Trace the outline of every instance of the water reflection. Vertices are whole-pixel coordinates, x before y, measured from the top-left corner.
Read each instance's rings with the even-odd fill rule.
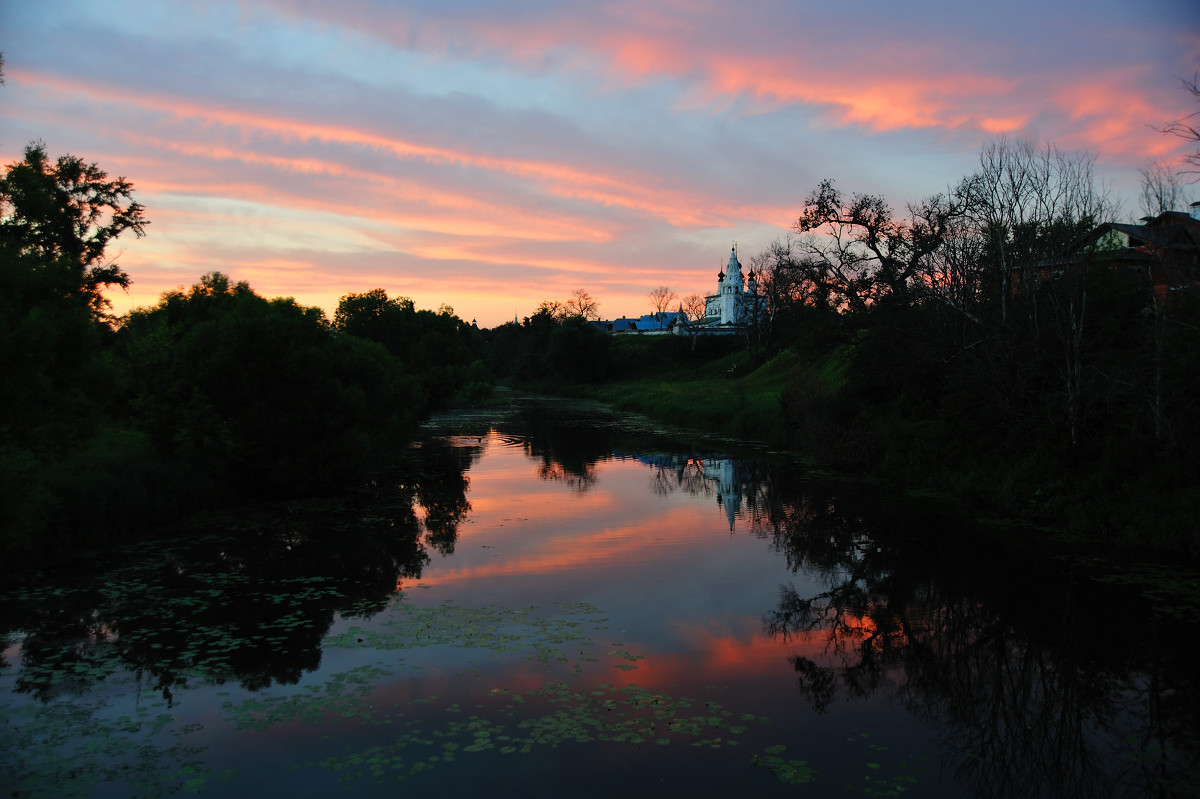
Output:
[[[654,634],[668,628],[688,641],[644,654],[607,638],[601,648],[619,647],[641,685],[729,683],[764,683],[777,672],[788,675],[807,708],[788,723],[816,729],[848,704],[900,706],[937,733],[941,771],[955,791],[978,796],[1185,795],[1197,766],[1197,692],[1193,670],[1177,637],[1131,596],[1096,586],[1065,567],[991,544],[976,529],[869,485],[814,479],[796,465],[641,437],[609,417],[600,424],[544,408],[518,412],[503,436],[429,439],[409,452],[394,474],[357,494],[331,502],[288,506],[190,528],[183,537],[125,554],[120,562],[94,565],[72,579],[26,586],[0,603],[0,634],[13,641],[16,690],[41,702],[102,691],[117,672],[131,673],[138,689],[173,705],[181,691],[203,684],[233,683],[248,692],[298,683],[322,666],[323,645],[338,619],[380,616],[401,588],[422,577],[435,553],[455,559],[440,574],[445,583],[464,593],[492,579],[494,594],[540,580],[574,589],[586,565],[617,593],[636,594],[635,614],[612,623],[623,635],[656,612]],[[490,493],[473,511],[470,473],[490,446],[503,447],[543,489],[554,489],[564,515],[594,513],[589,527],[537,538],[535,512]],[[726,547],[711,552],[731,560],[770,551],[767,584],[782,580],[774,605],[768,592],[728,618],[700,616],[714,582],[742,572],[701,564],[695,530],[674,530],[675,524],[697,526]],[[614,520],[613,508],[592,507],[619,474],[646,485],[651,500],[614,493],[615,500],[652,508]],[[496,521],[488,542],[510,541],[505,557],[461,531],[465,522],[486,513]],[[436,605],[427,615],[398,624],[396,637],[428,635],[450,612]],[[497,649],[524,608],[489,611]],[[655,587],[626,581],[628,574],[672,571]],[[370,648],[372,642],[342,629],[339,646]],[[641,525],[652,525],[661,550],[652,553]],[[451,647],[460,635],[452,624],[436,642]],[[464,624],[480,625],[480,610],[460,613]],[[720,588],[735,594],[751,586],[744,580]],[[507,523],[518,529],[510,540],[499,538]],[[523,566],[522,557],[543,565],[539,572]],[[522,690],[539,690],[532,672]],[[687,496],[703,499],[678,510]],[[453,584],[455,568],[468,576]]]
[[[753,519],[761,515],[763,502],[768,500],[772,478],[769,469],[760,462],[713,455],[672,455],[641,456],[636,459],[652,467],[651,491],[665,496],[677,490],[700,496],[712,497],[725,516],[730,532],[734,530],[738,517],[747,514]]]
[[[595,418],[581,418],[574,408],[551,403],[522,406],[512,421],[512,431],[521,434],[525,453],[537,463],[537,473],[541,479],[563,483],[578,492],[587,492],[596,481],[596,464],[612,457],[616,431],[609,424],[597,424]]]
[[[434,438],[421,442],[420,457],[415,464],[408,465],[408,482],[401,485],[408,489],[413,499],[423,510],[422,524],[427,544],[443,555],[453,554],[458,535],[458,527],[466,518],[472,507],[466,496],[469,488],[468,470],[482,455],[482,438],[454,440]]]
[[[1179,638],[1136,597],[1093,584],[1062,564],[1005,551],[960,520],[937,514],[870,485],[816,480],[785,466],[718,458],[656,456],[640,458],[653,469],[652,490],[663,495],[677,490],[716,499],[733,530],[737,522],[783,555],[789,570],[819,576],[826,590],[805,594],[791,584],[781,585],[778,605],[764,615],[764,630],[778,640],[821,641],[820,656],[792,655],[798,688],[816,714],[825,714],[835,702],[889,698],[938,729],[943,764],[974,797],[1192,795],[1199,789],[1190,779],[1200,765],[1195,668]]]
[[[347,498],[274,508],[193,525],[173,539],[125,551],[120,562],[94,565],[51,586],[31,585],[0,603],[0,636],[20,635],[21,664],[15,687],[42,700],[89,691],[117,669],[135,674],[139,686],[172,702],[176,691],[192,680],[235,682],[248,691],[295,682],[321,664],[321,643],[336,615],[368,617],[382,610],[406,580],[418,579],[429,560],[427,546],[445,554],[453,552],[459,525],[469,511],[466,471],[482,450],[434,440],[411,452],[395,475]]]
[[[779,604],[765,616],[765,629],[775,637],[817,633],[825,642],[822,660],[793,657],[799,687],[818,714],[839,696],[862,698],[884,693],[937,726],[944,763],[975,796],[1046,796],[1171,795],[1187,786],[1197,764],[1197,697],[1193,662],[1135,598],[1101,590],[1061,566],[1014,555],[970,540],[971,530],[960,523],[911,509],[897,514],[894,497],[881,506],[878,491],[853,499],[807,480],[775,482],[766,514],[754,517],[752,528],[786,554],[791,568],[811,567],[825,577],[826,591],[805,597],[789,584],[782,587]]]

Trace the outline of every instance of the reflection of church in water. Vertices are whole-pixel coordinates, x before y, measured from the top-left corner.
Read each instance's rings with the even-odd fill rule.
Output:
[[[704,475],[716,483],[717,502],[725,511],[731,533],[734,528],[736,518],[741,508],[742,496],[742,481],[739,474],[738,462],[728,459],[717,459],[704,461]]]
[[[680,489],[688,493],[714,496],[718,506],[724,512],[730,531],[734,530],[737,518],[742,514],[743,503],[754,506],[762,487],[759,473],[743,461],[726,458],[699,458],[679,456],[641,456],[638,460],[657,468],[657,481],[661,490],[665,492]]]

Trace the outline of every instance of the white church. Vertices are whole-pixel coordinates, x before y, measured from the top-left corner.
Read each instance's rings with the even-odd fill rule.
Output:
[[[752,324],[764,298],[757,293],[757,281],[753,268],[744,276],[735,244],[725,268],[718,272],[716,293],[706,296],[703,318],[690,319],[681,305],[677,312],[664,312],[646,315],[639,318],[621,318],[610,321],[593,322],[599,329],[613,333],[662,334],[673,333],[677,335],[706,334],[731,334],[743,331]]]
[[[691,326],[714,332],[723,329],[734,329],[742,327],[752,322],[756,302],[762,301],[757,292],[756,276],[751,268],[747,276],[743,276],[742,267],[737,257],[736,245],[733,246],[727,266],[717,275],[717,293],[705,297],[705,310],[703,319],[688,322]]]

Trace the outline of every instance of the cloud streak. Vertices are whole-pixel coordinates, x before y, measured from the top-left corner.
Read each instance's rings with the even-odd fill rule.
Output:
[[[1200,64],[1199,13],[1166,0],[1132,11],[1115,2],[1048,10],[1032,4],[982,11],[936,3],[860,5],[853,12],[770,0],[730,3],[678,0],[570,5],[543,2],[483,3],[328,4],[290,0],[209,4],[201,13],[144,2],[64,2],[58,16],[10,5],[0,12],[1,47],[8,67],[0,158],[16,161],[25,142],[40,137],[53,152],[72,152],[132,181],[153,222],[146,240],[123,243],[134,291],[113,298],[119,309],[153,302],[161,292],[218,268],[270,295],[286,295],[331,309],[341,294],[381,286],[430,308],[449,302],[465,317],[493,326],[582,286],[599,298],[604,315],[645,313],[649,288],[668,284],[679,293],[706,292],[731,239],[754,252],[782,233],[813,185],[827,175],[851,190],[883,192],[897,205],[949,185],[971,169],[980,146],[994,134],[1025,135],[1099,153],[1101,169],[1127,192],[1139,167],[1180,154],[1184,144],[1149,127],[1191,111],[1176,83]]]

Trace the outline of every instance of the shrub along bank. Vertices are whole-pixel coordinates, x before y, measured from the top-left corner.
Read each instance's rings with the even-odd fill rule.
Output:
[[[1196,465],[1176,450],[1133,454],[1127,442],[1098,439],[1073,446],[1053,417],[1019,419],[990,416],[975,398],[986,389],[953,370],[934,370],[879,349],[892,347],[863,335],[859,340],[807,355],[790,348],[756,365],[745,350],[694,356],[684,340],[661,337],[615,337],[608,353],[612,364],[606,380],[557,385],[559,393],[596,398],[618,409],[638,412],[665,423],[754,440],[801,453],[828,469],[881,478],[910,489],[931,490],[959,502],[967,513],[1018,521],[1079,551],[1111,552],[1131,549],[1136,555],[1200,557],[1192,510],[1200,505]]]

